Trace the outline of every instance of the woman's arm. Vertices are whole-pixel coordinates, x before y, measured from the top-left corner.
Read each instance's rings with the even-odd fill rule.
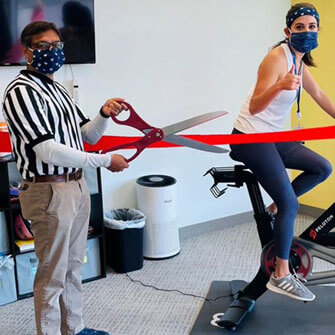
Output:
[[[297,90],[301,81],[301,76],[294,75],[294,65],[287,74],[287,67],[286,58],[283,50],[277,48],[270,52],[264,59],[259,68],[257,81],[253,96],[250,101],[249,112],[253,115],[262,112],[276,97],[282,90]]]
[[[303,79],[303,86],[306,91],[321,108],[333,118],[335,118],[335,105],[323,91],[315,80],[306,66],[304,66]]]

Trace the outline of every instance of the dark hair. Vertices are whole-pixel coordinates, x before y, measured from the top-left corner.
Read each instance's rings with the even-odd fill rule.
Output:
[[[21,44],[25,46],[31,46],[31,44],[33,37],[49,30],[54,30],[58,35],[61,40],[61,36],[60,32],[55,24],[51,22],[43,21],[37,21],[29,24],[24,28],[21,34]]]
[[[316,10],[315,6],[309,3],[298,3],[296,4],[291,6],[290,10],[287,12],[286,19],[295,11],[301,8],[302,7],[312,8],[312,9]],[[311,57],[311,52],[307,53],[305,53],[302,59],[304,63],[308,66],[316,67],[316,65],[312,56]],[[272,47],[274,48],[284,43],[286,43],[288,42],[288,38],[285,38],[285,39],[279,42]]]

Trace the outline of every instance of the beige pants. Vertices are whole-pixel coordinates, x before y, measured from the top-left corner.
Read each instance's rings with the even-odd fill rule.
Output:
[[[35,250],[39,263],[34,283],[34,300],[37,335],[68,335],[76,334],[84,328],[82,316],[81,269],[85,254],[90,208],[90,198],[85,179],[82,178],[78,181],[43,183],[22,182],[26,190],[20,191],[19,197],[24,218],[31,220],[35,241]]]

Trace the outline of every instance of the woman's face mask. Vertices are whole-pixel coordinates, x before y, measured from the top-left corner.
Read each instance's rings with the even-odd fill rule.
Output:
[[[318,47],[318,32],[305,32],[293,33],[290,29],[291,35],[291,36],[289,40],[292,47],[297,51],[301,53],[307,53]]]

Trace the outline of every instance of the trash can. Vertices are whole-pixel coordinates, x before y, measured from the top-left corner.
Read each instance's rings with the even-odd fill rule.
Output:
[[[104,220],[106,243],[106,263],[119,273],[124,273],[141,269],[143,266],[143,232],[146,217],[141,211],[132,208],[130,209],[123,208],[105,212],[104,216]]]
[[[144,230],[144,257],[150,259],[163,259],[172,257],[178,254],[180,251],[179,232],[177,218],[177,183],[176,179],[170,176],[162,175],[148,175],[136,179],[138,207],[146,216],[146,224]]]

